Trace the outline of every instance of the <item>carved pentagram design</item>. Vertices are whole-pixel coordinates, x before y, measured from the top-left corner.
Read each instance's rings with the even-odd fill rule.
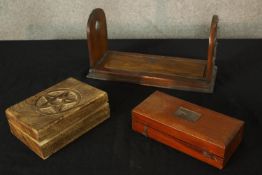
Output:
[[[67,111],[75,107],[76,107],[79,102],[81,97],[79,93],[77,91],[69,89],[59,89],[57,90],[56,90],[48,92],[40,97],[36,102],[35,105],[37,109],[40,113],[47,114],[47,115],[54,114],[63,113],[61,112]]]

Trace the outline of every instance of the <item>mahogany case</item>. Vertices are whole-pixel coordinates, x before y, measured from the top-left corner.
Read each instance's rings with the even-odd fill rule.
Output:
[[[44,159],[48,158],[52,154],[57,151],[83,134],[108,118],[110,112],[107,93],[77,80],[73,78],[69,78],[31,97],[21,102],[10,107],[6,110],[6,114],[9,124],[12,133],[20,140],[39,156]]]
[[[214,111],[208,109],[160,92],[156,91],[132,110],[132,129],[146,136],[185,153],[193,157],[220,169],[222,169],[236,149],[241,141],[243,133],[244,122],[239,120]]]

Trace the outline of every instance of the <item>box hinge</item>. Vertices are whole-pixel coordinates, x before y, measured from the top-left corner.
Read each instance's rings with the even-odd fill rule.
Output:
[[[148,137],[148,131],[147,133],[148,129],[148,126],[144,126],[144,129],[142,133],[145,137]]]

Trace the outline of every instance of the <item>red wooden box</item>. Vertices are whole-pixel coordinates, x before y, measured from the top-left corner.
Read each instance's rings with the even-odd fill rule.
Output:
[[[132,127],[135,131],[185,153],[195,158],[221,169],[223,168],[240,143],[242,138],[244,122],[239,120],[208,109],[188,102],[172,96],[156,91],[132,110]]]

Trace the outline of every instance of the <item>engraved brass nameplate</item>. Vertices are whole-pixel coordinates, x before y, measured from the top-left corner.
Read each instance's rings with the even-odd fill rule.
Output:
[[[195,122],[201,117],[201,114],[196,112],[180,106],[175,113],[176,117],[178,117],[184,119],[188,121]]]

